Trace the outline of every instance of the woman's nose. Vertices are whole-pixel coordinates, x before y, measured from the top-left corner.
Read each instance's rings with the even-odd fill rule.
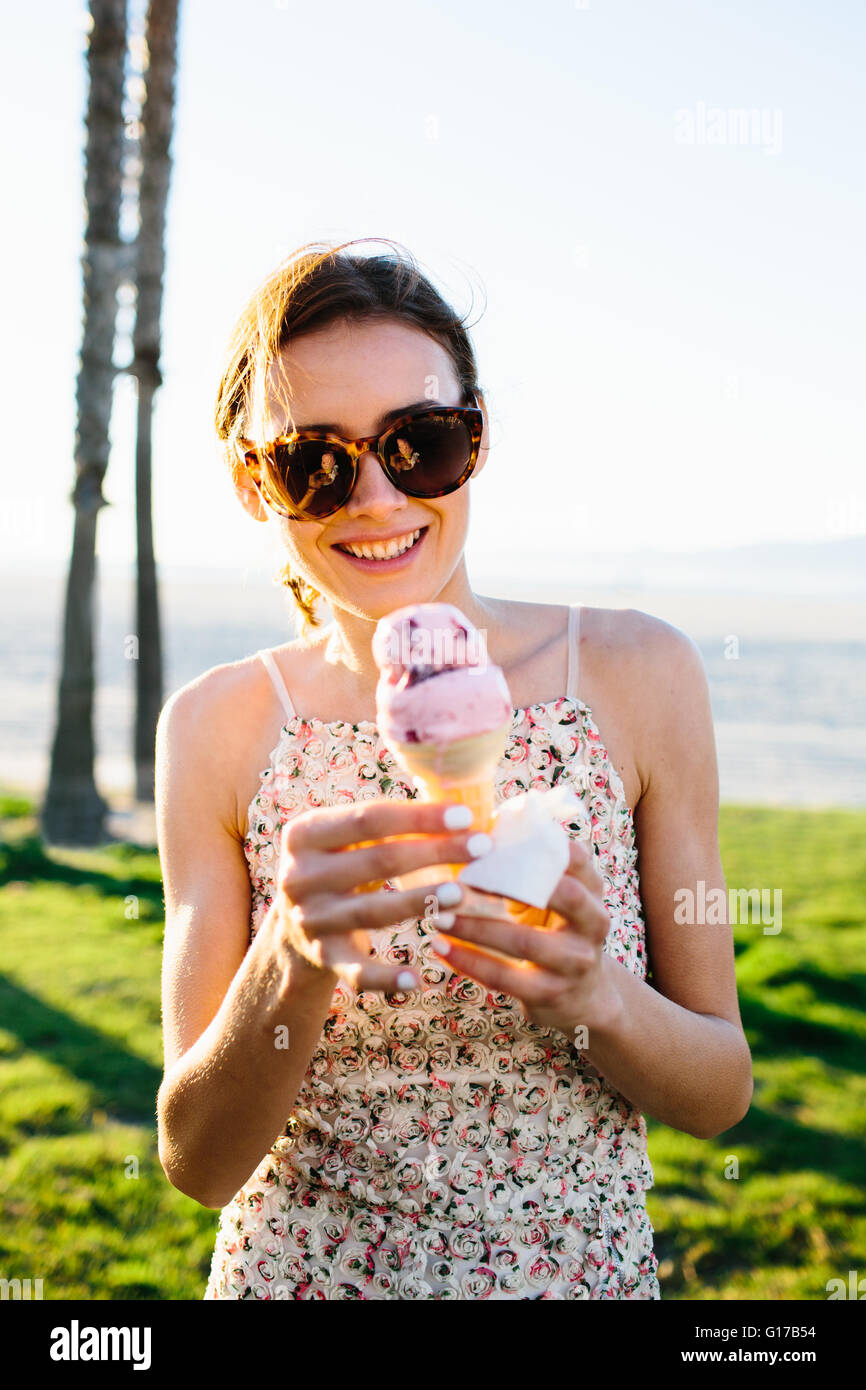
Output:
[[[356,485],[346,506],[346,514],[351,515],[367,514],[385,517],[396,510],[404,509],[408,504],[408,497],[394,486],[385,473],[376,452],[368,451],[358,458],[358,475]]]

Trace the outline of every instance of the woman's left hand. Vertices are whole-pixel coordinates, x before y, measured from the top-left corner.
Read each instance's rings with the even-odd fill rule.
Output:
[[[510,915],[502,898],[500,915],[490,915],[491,895],[480,896],[462,884],[463,899],[453,910],[456,921],[432,941],[432,947],[455,971],[470,977],[492,991],[510,995],[522,1003],[526,1016],[539,1026],[555,1028],[572,1038],[578,1026],[608,1025],[616,1016],[620,1001],[610,967],[616,964],[604,955],[603,947],[611,922],[603,901],[604,884],[596,869],[592,851],[582,841],[571,840],[569,864],[552,894],[546,914],[527,907],[518,917]],[[508,958],[491,954],[486,948]]]

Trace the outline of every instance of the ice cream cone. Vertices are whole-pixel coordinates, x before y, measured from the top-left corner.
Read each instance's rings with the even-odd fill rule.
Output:
[[[472,832],[489,832],[493,824],[495,812],[495,771],[506,747],[511,725],[510,719],[496,729],[482,734],[455,740],[447,744],[390,742],[391,751],[413,781],[422,800],[430,803],[467,805],[473,813]],[[400,877],[404,887],[456,877],[463,864],[436,864]]]
[[[429,803],[460,804],[467,806],[473,813],[472,831],[489,832],[493,824],[495,812],[495,794],[492,774],[487,780],[448,783],[432,777],[421,778],[417,776],[413,777],[422,800]]]
[[[474,814],[473,829],[488,831],[492,825],[495,805],[494,782],[496,768],[505,750],[511,725],[510,719],[497,728],[478,735],[458,739],[446,744],[422,743],[391,743],[393,754],[413,779],[424,800],[433,803],[453,802],[468,805]]]
[[[502,670],[487,658],[485,639],[460,610],[447,603],[411,604],[379,619],[371,648],[380,673],[376,691],[377,723],[382,739],[424,800],[431,803],[454,803],[468,806],[473,813],[472,828],[476,833],[492,829],[495,807],[495,772],[505,749],[512,722],[511,696]],[[401,886],[415,886],[457,877],[463,865],[435,865],[400,876]]]

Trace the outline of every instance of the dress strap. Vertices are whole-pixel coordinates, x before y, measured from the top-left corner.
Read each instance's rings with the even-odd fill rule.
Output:
[[[267,649],[261,649],[256,653],[262,660],[272,681],[278,697],[285,710],[288,719],[294,718],[296,713],[282,676],[271,651]]]
[[[566,688],[566,696],[578,699],[579,655],[580,627],[580,604],[569,607],[568,632],[568,664]]]

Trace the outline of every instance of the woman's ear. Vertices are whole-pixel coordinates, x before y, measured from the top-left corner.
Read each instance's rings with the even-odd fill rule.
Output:
[[[239,452],[232,468],[232,480],[233,490],[247,513],[256,521],[267,522],[269,515],[253,479],[241,457]]]
[[[481,472],[487,459],[489,451],[489,426],[487,408],[485,399],[481,391],[476,389],[475,395],[483,414],[483,430],[477,460],[471,476],[475,477]]]

